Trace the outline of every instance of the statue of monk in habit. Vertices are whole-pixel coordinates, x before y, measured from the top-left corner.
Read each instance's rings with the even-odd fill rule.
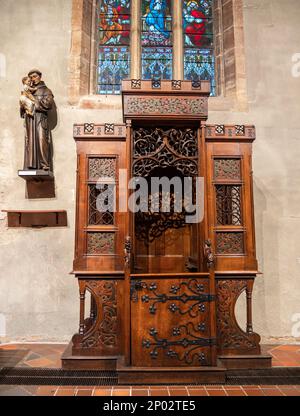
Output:
[[[20,113],[22,118],[24,118],[25,132],[25,147],[24,170],[37,170],[52,171],[51,135],[48,119],[48,112],[52,107],[54,102],[54,98],[51,90],[47,88],[45,84],[42,80],[42,74],[38,69],[33,69],[28,73],[28,77],[23,78],[24,89],[21,94],[20,101]]]

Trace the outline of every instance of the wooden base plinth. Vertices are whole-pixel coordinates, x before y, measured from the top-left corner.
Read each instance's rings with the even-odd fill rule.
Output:
[[[118,360],[117,365],[117,369],[119,384],[128,384],[133,385],[142,384],[179,384],[202,383],[208,384],[213,383],[225,383],[225,379],[226,369],[223,367],[169,367],[164,368],[162,367],[157,368],[141,367],[129,367],[125,366],[123,360]]]
[[[118,357],[106,356],[108,357],[102,356],[92,356],[74,355],[72,351],[72,341],[62,355],[61,359],[62,363],[62,368],[68,370],[106,370],[106,371],[110,370],[114,371],[116,370],[117,362]]]
[[[257,369],[272,368],[272,356],[268,354],[262,355],[242,355],[222,356],[218,356],[218,362],[222,365],[227,369]]]

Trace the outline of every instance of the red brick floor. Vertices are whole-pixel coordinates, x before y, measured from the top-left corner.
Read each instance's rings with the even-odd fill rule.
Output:
[[[102,387],[78,386],[0,386],[0,396],[128,396],[151,396],[186,397],[190,396],[194,397],[221,396],[283,396],[295,396],[300,397],[300,386],[212,386],[196,386],[192,387],[182,386],[160,386],[156,389],[155,386],[138,386],[130,387],[132,386]]]
[[[19,395],[48,396],[178,396],[287,396],[300,396],[300,385],[296,386],[213,386],[136,386],[97,387],[83,386],[2,386],[0,388],[0,396],[8,395],[13,396]],[[66,344],[16,344],[12,345],[1,345],[0,350],[28,350],[26,356],[17,365],[17,367],[24,367],[61,368],[61,363],[60,359],[62,352],[66,349]],[[300,367],[300,345],[278,345],[276,346],[263,346],[263,352],[273,355],[273,367]]]

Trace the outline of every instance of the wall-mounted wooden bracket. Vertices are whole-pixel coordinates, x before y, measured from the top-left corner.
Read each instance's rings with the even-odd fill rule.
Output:
[[[55,189],[54,176],[51,171],[37,170],[18,170],[18,176],[26,181],[26,195],[28,199],[51,198],[55,198]]]
[[[17,175],[27,181],[50,181],[54,179],[54,176],[52,172],[43,170],[19,170]]]
[[[1,211],[7,213],[8,227],[18,228],[25,227],[34,228],[57,227],[67,227],[67,212],[63,210],[43,211],[26,211],[6,210]]]

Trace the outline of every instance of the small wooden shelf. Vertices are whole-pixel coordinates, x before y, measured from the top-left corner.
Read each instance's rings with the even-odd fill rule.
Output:
[[[23,227],[34,228],[59,227],[67,227],[67,212],[64,210],[37,211],[31,211],[3,210],[2,212],[7,212],[8,228],[19,228]]]

